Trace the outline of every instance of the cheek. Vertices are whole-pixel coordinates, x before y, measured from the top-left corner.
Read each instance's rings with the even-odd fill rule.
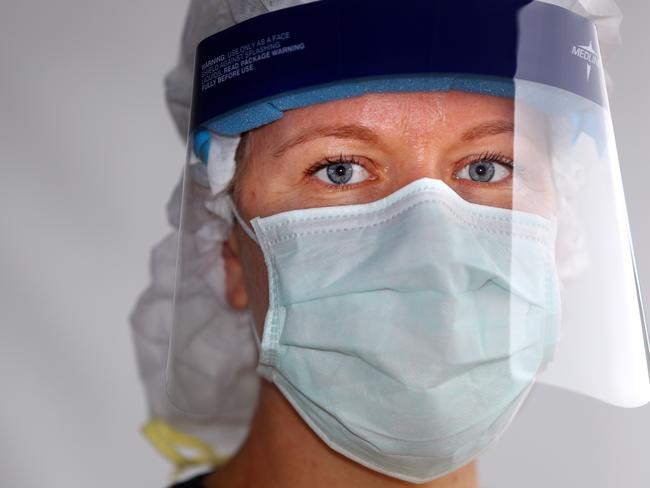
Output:
[[[549,155],[539,150],[535,149],[527,152],[520,151],[521,171],[517,174],[514,182],[513,201],[513,208],[540,215],[547,218],[555,217],[556,211],[557,190],[555,186],[552,166]]]
[[[280,168],[258,158],[247,161],[239,177],[238,184],[237,204],[240,212],[247,220],[259,216],[263,217],[274,214],[286,209],[286,201],[294,201],[296,197],[296,190],[294,186],[287,185],[290,175],[285,168]]]

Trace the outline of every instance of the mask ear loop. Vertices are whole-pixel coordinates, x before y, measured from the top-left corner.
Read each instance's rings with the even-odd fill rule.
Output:
[[[254,319],[252,313],[250,315],[249,323],[255,342],[257,346],[257,350],[258,354],[260,353],[261,349],[261,339]]]
[[[259,245],[259,242],[256,237],[254,232],[250,226],[243,218],[240,214],[231,196],[227,194],[227,201],[232,211],[235,218],[244,231],[253,241]]]

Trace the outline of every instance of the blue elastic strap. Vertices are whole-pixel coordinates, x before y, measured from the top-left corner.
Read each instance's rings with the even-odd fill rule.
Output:
[[[398,76],[378,79],[354,80],[331,84],[315,88],[306,89],[250,105],[214,119],[203,125],[204,129],[197,131],[193,140],[196,155],[207,165],[210,143],[210,131],[227,136],[235,136],[281,119],[285,111],[337,100],[347,99],[373,93],[437,92],[460,91],[509,98],[514,98],[514,84],[513,80],[465,75],[447,75],[433,74],[412,77]]]

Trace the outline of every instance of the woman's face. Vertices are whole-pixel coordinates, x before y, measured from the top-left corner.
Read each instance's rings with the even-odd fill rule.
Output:
[[[538,118],[518,116],[516,144],[519,161],[515,161],[514,102],[508,99],[460,92],[441,93],[371,94],[356,98],[326,103],[287,112],[283,118],[248,134],[235,186],[235,200],[241,214],[247,221],[258,216],[263,217],[290,210],[327,206],[366,203],[383,198],[416,180],[425,177],[441,180],[467,201],[484,205],[530,211],[544,215],[552,212],[552,184]],[[266,270],[260,248],[239,229],[236,233],[238,259],[242,266],[246,300],[252,309],[258,325],[262,325],[267,306]]]

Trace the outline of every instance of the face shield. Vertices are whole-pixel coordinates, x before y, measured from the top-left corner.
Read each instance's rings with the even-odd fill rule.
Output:
[[[178,409],[204,419],[219,418],[240,428],[231,445],[242,439],[255,406],[259,374],[276,385],[312,429],[332,448],[371,469],[416,483],[441,476],[483,453],[504,432],[535,382],[555,386],[620,407],[638,407],[649,402],[648,344],[598,40],[594,23],[560,6],[528,1],[412,2],[397,10],[387,2],[323,0],[255,17],[204,40],[197,49],[188,156],[183,185],[172,333],[167,372],[167,394]],[[234,310],[226,297],[222,247],[234,225],[240,225],[265,258],[267,309],[259,324],[248,310]],[[303,174],[279,205],[273,198],[277,172],[288,179],[292,170]],[[271,156],[284,151],[292,155],[279,170],[268,173]],[[263,141],[247,151],[244,133]],[[327,151],[318,146],[318,137],[328,140]],[[231,190],[241,180],[237,197]]]

